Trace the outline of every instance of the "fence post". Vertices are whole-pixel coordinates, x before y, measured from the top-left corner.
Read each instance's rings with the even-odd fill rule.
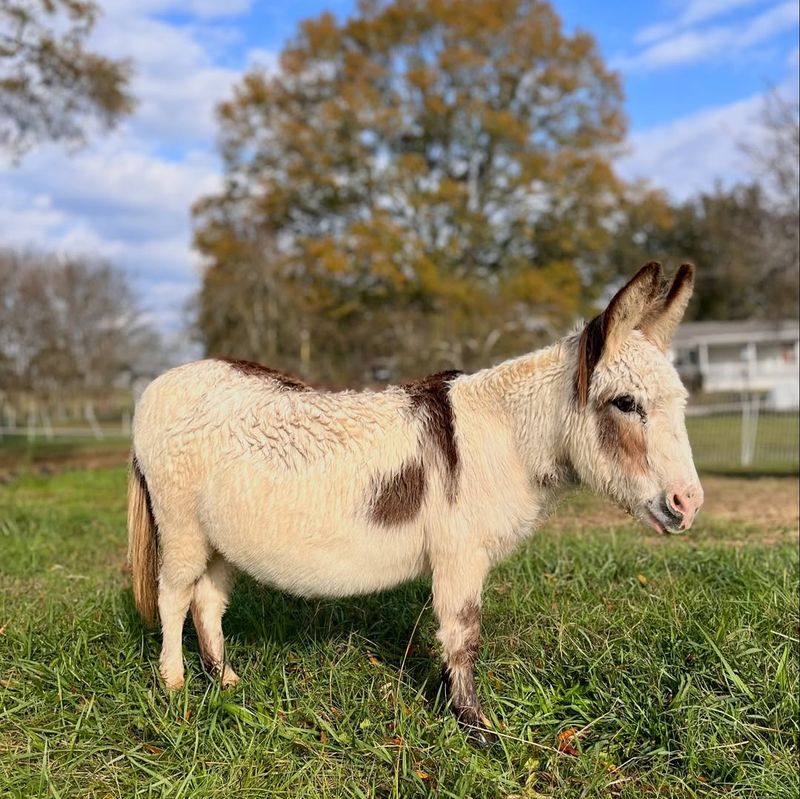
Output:
[[[100,439],[104,438],[103,432],[97,421],[94,411],[93,403],[89,402],[86,402],[84,412],[85,412],[85,416],[89,423],[93,433],[96,439]]]
[[[27,438],[29,442],[33,442],[35,439],[35,425],[36,421],[35,410],[35,404],[32,399],[29,404],[28,420],[27,425]]]
[[[754,458],[758,424],[758,416],[759,400],[757,395],[744,394],[742,408],[741,439],[741,445],[740,464],[743,466],[752,466]]]

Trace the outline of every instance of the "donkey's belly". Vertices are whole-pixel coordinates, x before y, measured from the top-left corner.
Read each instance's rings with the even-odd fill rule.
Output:
[[[374,551],[368,555],[362,552],[357,554],[345,549],[326,548],[316,552],[312,546],[274,546],[268,549],[252,548],[244,550],[226,540],[217,547],[227,559],[261,582],[299,596],[342,597],[374,592],[390,588],[424,573],[424,563],[421,553],[403,553],[406,557],[388,557]]]
[[[389,588],[425,573],[427,566],[424,550],[423,526],[420,522],[387,528],[370,523],[358,502],[358,492],[324,479],[314,481],[285,481],[280,485],[231,485],[230,481],[218,481],[205,493],[201,503],[201,519],[209,541],[227,559],[257,580],[297,595],[338,597],[372,592]]]

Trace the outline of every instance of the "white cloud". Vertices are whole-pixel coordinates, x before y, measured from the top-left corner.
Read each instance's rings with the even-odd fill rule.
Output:
[[[212,109],[229,93],[241,72],[219,65],[220,43],[231,37],[220,24],[204,25],[203,20],[230,16],[247,9],[251,0],[105,0],[104,15],[94,34],[94,46],[114,57],[130,57],[136,66],[132,89],[140,102],[135,113],[111,134],[95,136],[87,148],[71,155],[56,147],[44,147],[27,155],[18,168],[0,164],[0,227],[3,244],[82,253],[111,259],[130,274],[150,311],[162,326],[176,326],[183,317],[183,305],[199,283],[198,255],[191,250],[191,205],[200,197],[220,188],[220,164],[214,152],[215,123]],[[247,63],[275,64],[274,56],[265,49],[247,55]],[[176,25],[151,15],[177,11],[186,22]]]
[[[672,21],[647,26],[636,33],[634,40],[637,44],[649,44],[659,39],[666,38],[687,27],[711,20],[739,9],[762,3],[764,0],[688,0],[684,4],[683,11]]]
[[[173,141],[188,142],[210,141],[214,134],[214,109],[218,102],[227,96],[239,75],[239,71],[214,64],[206,42],[200,40],[201,32],[187,26],[172,25],[161,20],[138,16],[124,17],[113,15],[102,20],[93,38],[98,49],[116,57],[129,57],[135,66],[131,89],[138,101],[137,111],[128,123],[140,138],[157,140],[162,143]]]
[[[7,172],[4,182],[6,189],[0,197],[0,212],[5,242],[20,246],[39,246],[109,258],[123,266],[133,276],[140,279],[168,278],[196,282],[196,257],[190,250],[190,206],[200,196],[219,188],[220,179],[216,162],[208,153],[189,152],[179,161],[168,161],[131,145],[123,135],[117,140],[107,142],[69,158],[54,149],[32,154],[21,169]]]
[[[630,153],[618,162],[620,173],[628,179],[644,178],[653,184],[667,190],[675,199],[683,199],[700,190],[707,189],[717,180],[727,184],[747,177],[747,160],[741,149],[741,143],[754,144],[764,135],[760,122],[760,115],[763,109],[764,95],[758,94],[743,100],[689,115],[632,135],[629,139]]]
[[[635,55],[620,57],[614,60],[614,66],[625,71],[650,70],[717,59],[731,55],[741,59],[743,53],[796,26],[800,17],[800,10],[795,0],[787,0],[773,6],[753,17],[742,17],[726,24],[695,28],[690,25],[715,17],[722,9],[722,3],[714,2],[705,3],[705,9],[690,5],[679,23],[654,26],[641,30],[635,39],[640,43],[649,43]],[[734,1],[734,6],[751,5],[744,0]]]
[[[260,48],[251,48],[246,53],[246,64],[248,68],[258,67],[264,70],[269,74],[274,72],[278,69],[279,63],[279,55],[273,51]]]

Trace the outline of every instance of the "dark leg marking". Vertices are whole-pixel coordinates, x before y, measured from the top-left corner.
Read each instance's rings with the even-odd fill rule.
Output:
[[[371,499],[369,513],[372,521],[385,526],[391,526],[409,522],[414,519],[421,509],[426,490],[426,477],[423,465],[419,459],[403,465],[399,472],[385,476],[375,482],[373,495]]]
[[[206,629],[202,622],[200,612],[193,599],[190,608],[198,642],[201,659],[208,674],[211,678],[216,679],[222,675],[224,666],[226,670],[232,670],[229,662],[224,658],[222,662],[213,656],[213,646]]]
[[[441,455],[445,469],[447,498],[451,503],[455,501],[458,489],[458,480],[460,465],[455,433],[454,414],[449,394],[451,382],[462,373],[455,371],[448,371],[435,374],[420,380],[404,384],[403,388],[408,394],[414,409],[422,413],[425,432],[428,440]]]
[[[457,614],[457,621],[464,631],[463,646],[447,658],[443,668],[443,681],[446,695],[459,725],[467,729],[470,741],[482,749],[496,741],[496,735],[490,730],[488,721],[482,712],[475,684],[475,666],[478,654],[480,637],[480,608],[476,603],[469,603]]]

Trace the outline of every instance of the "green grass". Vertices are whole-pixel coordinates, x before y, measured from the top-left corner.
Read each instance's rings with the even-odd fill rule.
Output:
[[[124,471],[119,469],[22,478],[0,489],[0,795],[12,797],[526,797],[798,797],[798,554],[791,534],[707,520],[688,538],[663,540],[629,526],[592,531],[580,528],[580,513],[593,503],[582,495],[561,512],[576,519],[566,530],[545,532],[495,571],[487,588],[479,681],[487,712],[503,738],[486,753],[470,748],[438,696],[438,666],[427,584],[416,583],[386,594],[344,601],[303,602],[241,580],[225,623],[230,656],[244,683],[225,692],[203,675],[193,634],[186,632],[187,685],[175,696],[166,696],[156,678],[158,636],[143,631],[135,615],[124,572]],[[559,732],[578,729],[577,757],[557,751]]]
[[[800,463],[800,418],[796,412],[775,413],[763,411],[759,415],[753,462],[746,466],[741,465],[742,413],[721,414],[710,416],[689,417],[686,421],[695,462],[699,469],[710,469],[731,473],[796,474]]]

